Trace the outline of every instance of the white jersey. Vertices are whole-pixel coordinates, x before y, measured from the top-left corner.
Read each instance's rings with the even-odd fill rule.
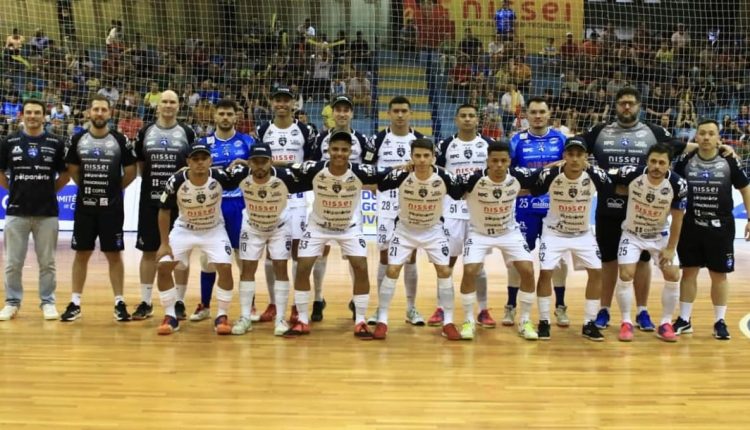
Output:
[[[287,212],[288,194],[301,189],[301,185],[288,169],[272,168],[269,180],[265,183],[261,184],[255,181],[249,168],[245,166],[237,166],[229,172],[234,180],[240,180],[239,187],[244,199],[245,207],[244,211],[247,224],[254,229],[261,232],[268,232],[276,230],[282,223],[287,222]]]
[[[297,163],[301,163],[305,160],[310,158],[313,145],[313,136],[310,127],[296,120],[295,119],[291,126],[282,129],[278,127],[271,122],[266,123],[258,128],[258,138],[263,142],[268,144],[272,151],[272,158],[274,162]],[[289,195],[289,207],[302,207],[306,206],[306,201],[304,193],[295,193]]]
[[[498,183],[490,179],[486,171],[478,171],[470,176],[463,176],[461,180],[470,217],[470,224],[472,231],[488,236],[496,237],[518,228],[515,216],[516,199],[521,189],[530,187],[531,170],[523,168],[511,168],[503,181]]]
[[[455,135],[438,143],[436,164],[443,167],[451,173],[457,176],[466,175],[470,175],[477,171],[485,168],[488,155],[488,147],[493,139],[477,134],[471,141],[463,141]],[[466,201],[460,200],[455,200],[449,197],[446,197],[444,212],[443,216],[446,218],[461,219],[470,219],[469,212]]]
[[[223,215],[221,210],[222,194],[225,189],[231,189],[237,186],[222,169],[211,168],[208,179],[204,185],[196,185],[189,180],[189,169],[175,174],[167,180],[164,191],[160,200],[160,208],[167,209],[179,208],[179,215],[174,225],[191,230],[208,230],[224,223]]]
[[[670,171],[664,179],[657,185],[652,185],[648,178],[646,168],[633,166],[625,166],[610,172],[610,175],[615,174],[614,183],[628,185],[628,199],[626,217],[622,225],[622,230],[646,239],[655,237],[668,230],[668,219],[671,209],[684,210],[687,200],[687,182],[678,175]]]
[[[350,133],[352,137],[351,153],[349,159],[353,163],[361,163],[367,146],[367,137],[356,130],[350,129]],[[330,144],[331,130],[327,130],[319,135],[316,139],[311,159],[317,161],[323,161],[330,160],[330,156],[328,150]]]

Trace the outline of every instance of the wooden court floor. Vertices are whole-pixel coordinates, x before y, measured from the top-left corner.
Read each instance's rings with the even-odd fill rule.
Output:
[[[664,344],[651,334],[637,333],[633,343],[618,343],[614,327],[609,329],[604,343],[593,343],[580,337],[583,294],[581,272],[571,275],[567,299],[573,323],[569,329],[553,328],[551,341],[527,342],[517,336],[513,328],[481,329],[473,342],[447,342],[435,328],[407,326],[399,317],[404,314],[404,289],[399,285],[387,341],[362,342],[354,339],[347,303],[350,296],[349,275],[335,247],[329,259],[325,294],[328,304],[323,322],[313,325],[310,337],[289,340],[272,336],[272,326],[259,323],[247,336],[218,338],[212,331],[210,321],[182,324],[182,330],[169,338],[155,335],[158,317],[143,322],[115,323],[112,319],[112,297],[106,274],[106,262],[101,254],[93,256],[83,302],[84,318],[71,324],[43,321],[37,303],[34,255],[30,253],[26,264],[26,304],[16,320],[0,323],[0,429],[115,429],[119,428],[280,429],[304,428],[331,429],[750,429],[750,371],[750,343],[737,328],[738,319],[750,311],[749,281],[750,245],[737,241],[738,271],[732,276],[733,290],[727,318],[733,339],[722,343],[711,338],[712,311],[708,297],[707,276],[702,276],[694,317],[695,334],[683,336],[677,344]],[[72,256],[68,237],[60,240],[58,258],[58,309],[61,313],[69,299]],[[433,310],[436,295],[434,271],[420,254],[420,287],[418,307],[425,315]],[[126,253],[126,296],[132,312],[138,301],[138,253],[129,234]],[[505,299],[505,275],[497,253],[489,266],[491,306],[499,319]],[[659,315],[661,282],[656,280],[652,290],[650,308],[654,319]],[[198,298],[198,275],[192,272],[187,309],[191,311]],[[258,303],[264,308],[267,295],[263,282],[259,283]],[[457,320],[463,318],[457,297]],[[460,268],[453,278],[458,290]],[[156,316],[162,314],[155,294]],[[377,253],[371,244],[372,263]],[[235,302],[231,317],[238,316]]]

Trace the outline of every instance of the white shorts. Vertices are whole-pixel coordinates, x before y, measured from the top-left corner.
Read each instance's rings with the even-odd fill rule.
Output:
[[[307,220],[308,214],[307,207],[303,206],[297,207],[291,207],[287,208],[289,218],[289,222],[291,226],[291,236],[293,240],[297,240],[302,238],[305,227]]]
[[[393,236],[396,224],[395,218],[391,218],[383,217],[378,216],[377,221],[378,224],[377,229],[377,239],[378,249],[381,251],[388,250]]]
[[[465,242],[469,234],[469,220],[465,219],[445,218],[443,225],[449,240],[449,253],[450,257],[457,257],[463,255]]]
[[[367,257],[367,244],[364,238],[361,226],[355,226],[343,232],[332,232],[321,228],[313,224],[307,225],[299,244],[298,253],[298,257],[322,257],[325,246],[330,242],[337,242],[343,256],[363,257]]]
[[[639,261],[642,251],[646,251],[650,253],[654,262],[658,264],[661,251],[665,248],[669,239],[669,234],[659,235],[653,239],[645,239],[623,230],[618,249],[618,264],[634,264]]]
[[[490,254],[495,247],[501,250],[506,266],[516,261],[533,261],[528,246],[520,229],[516,228],[500,236],[490,236],[484,235],[478,232],[470,231],[465,242],[463,257],[464,264],[484,263],[486,255]]]
[[[544,226],[539,249],[540,270],[553,270],[566,253],[570,251],[573,261],[574,267],[578,268],[593,269],[601,269],[601,255],[594,235],[590,230],[579,236],[561,236]]]
[[[192,230],[179,226],[174,226],[169,235],[169,242],[173,252],[174,260],[178,262],[178,267],[184,268],[189,266],[190,258],[193,249],[197,248],[205,254],[209,264],[232,264],[232,247],[224,225],[220,224],[209,230]]]
[[[256,261],[260,260],[266,247],[272,260],[289,260],[291,252],[291,242],[292,238],[291,233],[292,227],[290,223],[286,222],[275,230],[270,232],[261,232],[246,224],[246,219],[243,218],[243,225],[240,236],[240,250],[239,252],[241,260]]]
[[[441,265],[449,265],[449,250],[448,239],[442,224],[438,224],[430,228],[423,230],[409,230],[400,222],[396,227],[388,252],[388,265],[402,265],[406,263],[410,260],[412,252],[417,249],[422,249],[427,253],[429,261],[434,264]]]

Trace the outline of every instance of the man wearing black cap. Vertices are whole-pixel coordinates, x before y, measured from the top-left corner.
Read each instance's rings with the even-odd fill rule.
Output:
[[[211,150],[207,145],[200,143],[193,146],[187,161],[188,168],[175,174],[168,179],[160,201],[159,224],[160,246],[156,253],[159,295],[166,314],[164,320],[157,330],[159,335],[167,335],[179,330],[179,324],[174,307],[178,297],[171,275],[176,267],[187,268],[193,248],[197,248],[206,255],[208,263],[214,265],[218,274],[218,288],[216,292],[218,310],[214,325],[217,334],[224,335],[231,333],[227,312],[231,302],[233,284],[231,268],[232,256],[231,243],[224,227],[221,209],[222,192],[237,186],[222,169],[211,169]],[[180,212],[170,233],[171,212],[176,206]]]
[[[257,131],[258,140],[269,145],[272,151],[272,160],[275,165],[285,165],[289,163],[301,163],[310,158],[314,137],[308,126],[293,118],[293,112],[294,94],[288,87],[277,87],[272,93],[272,108],[274,115],[272,121],[262,124]],[[288,204],[292,229],[292,259],[293,257],[292,272],[296,272],[297,248],[307,217],[306,199],[304,193],[289,194],[289,200]],[[276,316],[273,287],[274,283],[273,266],[270,259],[266,259],[265,268],[269,298],[269,305],[260,318],[261,322],[274,321]]]
[[[551,297],[551,280],[554,268],[569,250],[572,255],[574,264],[584,268],[588,271],[583,329],[582,335],[591,340],[600,341],[604,338],[594,323],[600,300],[601,262],[599,249],[594,236],[590,229],[590,217],[593,197],[596,192],[602,193],[613,185],[604,171],[597,167],[588,165],[586,144],[582,138],[576,137],[567,140],[564,147],[563,164],[542,169],[536,173],[536,177],[531,189],[533,195],[550,194],[549,212],[543,221],[543,229],[539,251],[540,271],[537,287],[537,297]],[[549,321],[541,320],[537,328],[539,339],[545,340],[550,338]]]

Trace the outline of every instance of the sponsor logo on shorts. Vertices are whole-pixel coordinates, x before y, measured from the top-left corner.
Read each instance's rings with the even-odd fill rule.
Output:
[[[227,255],[231,255],[231,246],[229,244],[225,244],[225,248],[224,248]]]
[[[447,245],[445,245],[441,247],[441,251],[444,256],[448,256],[449,254],[449,249]]]
[[[362,248],[366,248],[366,243],[364,239],[359,239],[359,243]]]

